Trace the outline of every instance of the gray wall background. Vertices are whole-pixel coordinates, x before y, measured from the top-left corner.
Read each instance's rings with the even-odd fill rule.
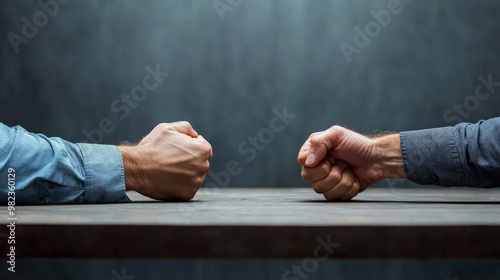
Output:
[[[300,1],[244,0],[220,19],[211,1],[161,0],[124,1],[73,0],[60,8],[27,44],[21,44],[17,55],[8,39],[9,31],[22,36],[23,16],[33,23],[33,15],[41,9],[36,1],[0,1],[0,121],[12,126],[19,124],[31,131],[75,141],[87,140],[81,130],[98,129],[100,119],[110,118],[115,126],[114,132],[103,135],[102,143],[116,144],[123,140],[136,141],[149,132],[157,123],[187,120],[213,145],[212,172],[222,171],[229,160],[237,160],[243,167],[241,174],[231,178],[230,187],[282,187],[303,186],[295,159],[298,149],[310,133],[338,124],[366,133],[415,129],[455,124],[442,118],[445,112],[473,95],[480,76],[500,80],[500,2],[495,0],[473,1],[462,0],[422,1],[401,0],[402,10],[348,63],[339,46],[342,41],[353,45],[355,26],[363,28],[374,18],[369,11],[386,9],[388,0]],[[295,261],[280,262],[254,261],[235,265],[228,262],[184,262],[165,265],[132,261],[107,263],[99,261],[27,261],[20,278],[34,278],[49,274],[54,279],[77,279],[75,273],[80,270],[86,278],[109,279],[113,268],[119,270],[123,266],[139,279],[170,279],[164,275],[179,275],[177,279],[223,278],[222,271],[231,279],[240,274],[263,279],[278,279]],[[465,266],[459,262],[395,262],[361,260],[355,263],[348,261],[339,266],[323,266],[314,278],[351,279],[379,275],[386,279],[471,279],[486,279],[499,273],[496,263],[480,261],[464,273]],[[111,109],[112,102],[142,83],[146,66],[157,66],[171,74],[122,120]],[[275,134],[272,142],[250,162],[238,150],[238,145],[266,127],[273,116],[272,109],[284,107],[297,116],[283,131]],[[499,115],[500,93],[496,91],[461,120],[472,122]],[[368,267],[364,275],[359,267]],[[479,270],[488,273],[479,277]]]
[[[43,9],[34,1],[1,1],[0,6],[0,120],[9,125],[22,125],[28,130],[75,141],[88,140],[81,131],[98,128],[100,119],[111,118],[115,127],[114,132],[104,135],[102,143],[116,144],[123,140],[138,141],[158,123],[187,120],[213,145],[212,172],[222,171],[229,160],[237,160],[243,167],[241,174],[231,178],[230,187],[262,187],[303,186],[295,159],[298,149],[310,133],[340,124],[364,133],[389,130],[396,131],[454,124],[443,119],[443,113],[474,93],[480,75],[500,80],[498,65],[500,61],[500,1],[488,0],[473,3],[465,0],[421,1],[400,0],[402,9],[359,54],[353,54],[351,63],[347,62],[339,46],[342,41],[354,45],[355,25],[361,28],[374,19],[370,12],[386,9],[388,1],[305,1],[297,0],[279,1],[259,0],[245,1],[224,13],[222,22],[211,1],[160,0],[120,1],[74,1],[59,6],[58,13],[15,53],[8,37],[9,31],[22,36],[23,16],[33,23],[33,14]],[[250,162],[238,150],[238,145],[267,126],[273,115],[272,109],[284,107],[297,116],[283,131],[275,134],[272,142]],[[146,66],[157,66],[171,74],[121,121],[110,105],[123,94],[130,94],[133,87],[142,84]],[[499,115],[499,94],[495,92],[464,120],[472,121]]]

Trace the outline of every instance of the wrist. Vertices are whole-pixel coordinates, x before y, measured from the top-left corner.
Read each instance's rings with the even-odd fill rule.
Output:
[[[378,171],[382,178],[406,178],[406,175],[403,162],[400,144],[400,137],[399,133],[395,133],[397,134],[392,134],[378,137],[374,139],[374,148],[376,155]]]
[[[128,146],[118,146],[119,149],[122,155],[124,173],[126,189],[128,191],[132,190],[137,191],[138,184],[137,181],[139,171],[138,166],[140,166],[138,163],[136,153],[134,147]]]

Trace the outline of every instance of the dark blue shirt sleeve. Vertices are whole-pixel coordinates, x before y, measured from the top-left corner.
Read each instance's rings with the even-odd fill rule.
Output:
[[[419,184],[431,184],[443,186],[496,187],[500,187],[500,117],[474,123],[461,123],[453,127],[448,127],[400,132],[402,155],[405,169],[408,179]]]

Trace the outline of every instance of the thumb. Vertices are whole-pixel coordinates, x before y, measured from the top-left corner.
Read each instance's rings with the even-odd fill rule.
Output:
[[[329,151],[335,148],[341,142],[343,137],[345,137],[344,128],[337,126],[333,126],[328,129],[322,132],[316,134],[312,136],[309,140],[310,144],[309,153],[305,162],[305,167],[313,167],[323,160]]]
[[[193,138],[194,138],[198,137],[198,133],[194,130],[190,123],[186,121],[181,121],[177,122],[171,123],[171,127],[174,131],[175,130],[180,133],[185,134]]]
[[[319,162],[321,162],[326,155],[329,148],[327,144],[328,142],[326,138],[325,137],[325,133],[323,132],[324,133],[314,135],[309,141],[310,142],[309,153],[305,162],[305,166],[308,167],[312,167],[316,166]]]

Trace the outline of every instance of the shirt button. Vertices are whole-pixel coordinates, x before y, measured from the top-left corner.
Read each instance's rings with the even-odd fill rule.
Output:
[[[51,202],[51,199],[49,197],[46,197],[42,200],[42,204],[47,204]]]

